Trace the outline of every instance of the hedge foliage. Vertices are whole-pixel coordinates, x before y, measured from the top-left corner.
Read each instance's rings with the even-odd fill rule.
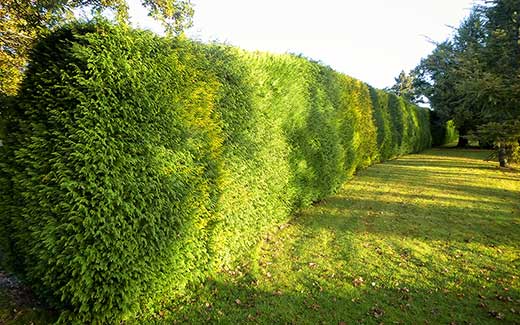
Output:
[[[66,26],[39,43],[34,51],[27,75],[10,117],[7,141],[3,149],[1,184],[4,188],[0,204],[2,235],[1,250],[3,265],[18,273],[55,306],[63,310],[61,320],[68,322],[114,322],[131,317],[143,303],[182,289],[186,284],[198,281],[209,272],[248,254],[266,230],[287,220],[291,213],[332,193],[359,168],[406,153],[419,151],[430,146],[429,113],[396,97],[299,56],[247,52],[224,45],[205,45],[186,40],[163,39],[150,33],[101,23]]]
[[[430,111],[430,127],[432,138],[432,146],[441,146],[453,143],[457,141],[459,137],[459,133],[453,121],[454,120],[448,120],[442,119],[436,111]]]

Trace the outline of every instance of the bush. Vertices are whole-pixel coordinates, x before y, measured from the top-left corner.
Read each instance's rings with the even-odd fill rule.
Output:
[[[188,283],[196,282],[213,270],[248,254],[266,230],[286,220],[296,210],[331,194],[354,172],[375,162],[430,147],[429,112],[300,56],[246,52],[223,45],[204,45],[185,40],[162,39],[150,33],[102,23],[90,23],[62,28],[37,45],[9,122],[10,128],[3,154],[5,163],[0,185],[11,188],[0,205],[3,226],[9,239],[0,244],[4,265],[15,271],[63,312],[60,320],[95,323],[114,322],[131,317],[143,303],[183,289]]]
[[[440,146],[453,143],[457,141],[459,137],[459,133],[456,128],[454,122],[451,120],[446,121],[441,118],[435,111],[431,111],[430,115],[431,123],[430,127],[432,136],[432,146]]]

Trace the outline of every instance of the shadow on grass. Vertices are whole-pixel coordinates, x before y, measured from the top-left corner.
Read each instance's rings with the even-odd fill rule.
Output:
[[[193,299],[176,305],[157,314],[154,323],[163,324],[167,323],[254,324],[375,324],[386,323],[411,324],[423,320],[436,324],[448,324],[452,323],[463,324],[490,324],[500,322],[513,323],[519,318],[509,311],[515,304],[507,300],[520,297],[518,291],[506,292],[507,296],[496,295],[496,287],[481,291],[480,296],[474,292],[462,289],[454,290],[441,287],[429,290],[408,286],[404,284],[400,287],[386,287],[363,284],[358,286],[330,287],[315,280],[302,280],[299,292],[282,288],[271,291],[265,291],[254,287],[254,282],[239,280],[237,284],[214,281],[207,282],[202,289],[204,300]],[[349,284],[351,279],[345,279]]]
[[[457,241],[462,243],[477,242],[486,246],[495,245],[515,246],[520,240],[520,224],[514,221],[513,217],[518,212],[507,210],[494,202],[490,207],[470,208],[436,205],[432,203],[426,207],[423,203],[419,206],[410,203],[396,202],[382,202],[378,200],[365,200],[359,201],[355,200],[349,210],[350,214],[367,216],[363,220],[367,226],[357,230],[375,234],[381,237],[388,236],[395,236],[413,238],[423,240],[448,241]],[[319,215],[321,223],[310,223],[300,222],[306,227],[313,227],[320,228],[338,223],[338,218],[343,218],[340,214],[345,207],[345,202],[340,198],[332,198],[329,202],[329,213]],[[345,222],[349,222],[353,219],[346,219]],[[312,214],[305,216],[311,218]],[[351,197],[347,201],[352,202]],[[361,202],[361,206],[356,205]]]
[[[455,161],[428,161],[419,156],[409,156],[404,159],[393,161],[363,170],[357,177],[350,181],[338,195],[327,198],[315,207],[304,211],[305,218],[295,218],[294,222],[298,222],[308,226],[319,227],[326,224],[338,223],[338,218],[345,218],[345,223],[351,223],[353,219],[360,218],[371,224],[370,228],[363,230],[375,233],[444,241],[477,241],[485,245],[494,245],[501,244],[515,246],[520,240],[520,175],[508,177],[492,167],[479,165],[482,161],[475,158],[475,163],[461,165]],[[478,169],[490,170],[484,174],[479,174]],[[508,186],[500,186],[503,182],[508,182]],[[329,212],[328,216],[323,216],[323,211]],[[425,169],[416,169],[417,165]],[[334,221],[326,222],[331,217]],[[315,219],[319,222],[308,222]],[[436,168],[443,168],[440,172]]]
[[[450,147],[446,148],[434,148],[427,151],[427,155],[449,158],[449,157],[458,158],[471,159],[480,160],[484,160],[491,156],[492,150],[483,149],[475,148],[462,149],[454,147]],[[498,166],[498,160],[497,163]]]

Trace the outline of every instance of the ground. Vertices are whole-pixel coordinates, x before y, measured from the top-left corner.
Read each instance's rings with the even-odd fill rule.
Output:
[[[232,269],[224,270],[198,287],[185,299],[166,304],[152,316],[139,319],[136,323],[213,323],[236,324],[240,323],[283,324],[400,324],[520,324],[520,172],[509,169],[498,169],[498,163],[483,160],[489,152],[477,150],[433,149],[420,154],[410,155],[362,170],[344,185],[337,194],[303,211],[268,235],[257,248],[253,258]],[[35,314],[34,309],[18,316],[10,310],[16,307],[8,300],[0,298],[0,322],[10,322],[24,316]]]

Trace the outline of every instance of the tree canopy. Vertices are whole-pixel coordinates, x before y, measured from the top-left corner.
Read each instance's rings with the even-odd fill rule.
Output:
[[[520,115],[520,0],[492,0],[475,5],[470,14],[455,31],[454,36],[438,44],[433,52],[421,61],[419,65],[411,72],[413,76],[413,91],[428,98],[432,108],[445,120],[453,120],[462,137],[472,136],[483,142],[493,143],[496,147],[506,149],[511,159],[518,150],[518,131]]]
[[[399,76],[395,78],[395,83],[392,87],[385,89],[388,91],[404,98],[410,101],[417,103],[421,101],[417,96],[414,85],[414,80],[415,76],[411,73],[406,73],[403,69],[399,75]]]
[[[0,6],[0,95],[11,95],[15,93],[21,80],[29,51],[36,40],[46,35],[54,28],[74,19],[74,10],[84,8],[89,9],[95,14],[107,9],[113,11],[117,20],[123,23],[128,23],[128,5],[126,0],[34,0],[30,1],[8,0],[3,0]],[[193,14],[193,10],[189,0],[141,0],[142,5],[148,9],[151,16],[163,23],[167,33],[176,35],[181,33],[186,28],[191,26],[191,18]]]

